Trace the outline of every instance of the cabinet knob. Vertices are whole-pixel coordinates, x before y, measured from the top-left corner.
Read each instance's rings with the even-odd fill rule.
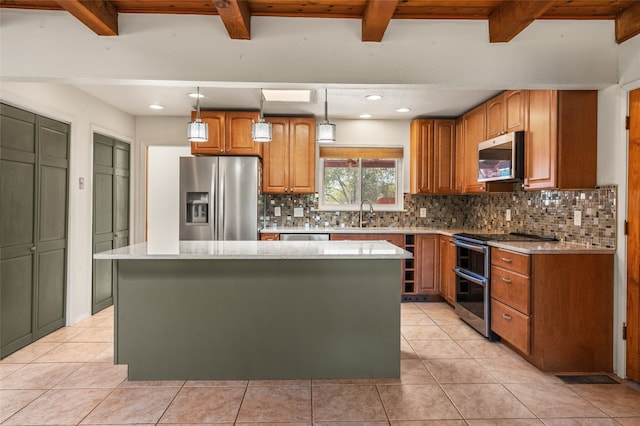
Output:
[[[32,252],[36,252],[36,247],[34,246],[30,248],[31,253]]]
[[[503,257],[502,256],[501,260],[507,263],[511,263],[512,261],[512,259]]]
[[[506,283],[512,283],[512,280],[505,277],[502,277],[501,280]]]
[[[509,315],[504,313],[502,314],[502,318],[509,321],[513,318]]]

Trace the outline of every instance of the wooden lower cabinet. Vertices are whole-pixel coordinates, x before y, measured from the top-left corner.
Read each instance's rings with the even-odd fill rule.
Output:
[[[414,255],[415,271],[416,293],[423,295],[438,295],[438,274],[437,276],[438,267],[439,235],[435,234],[415,234],[415,248]]]
[[[279,233],[264,233],[260,234],[260,240],[265,241],[276,241],[280,240],[280,238]]]
[[[491,256],[492,269],[491,288],[491,329],[505,342],[542,371],[553,372],[611,372],[613,367],[613,254],[523,254],[492,247]]]
[[[455,303],[455,275],[454,270],[456,262],[456,249],[453,237],[444,236],[440,236],[439,239],[440,246],[439,251],[439,269],[438,273],[439,277],[439,293],[447,303],[453,306]]]

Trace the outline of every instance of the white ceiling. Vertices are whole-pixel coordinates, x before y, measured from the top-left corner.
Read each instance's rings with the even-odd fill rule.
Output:
[[[500,92],[495,90],[482,90],[431,88],[416,86],[396,86],[368,85],[364,87],[352,86],[328,87],[328,111],[329,119],[358,119],[361,114],[371,114],[371,119],[399,119],[406,120],[419,116],[442,117],[453,117],[458,116]],[[192,86],[134,85],[74,85],[76,87],[134,116],[187,116],[196,107],[196,100],[188,96],[197,89]],[[203,82],[199,92],[205,96],[200,103],[201,109],[251,109],[255,110],[259,109],[260,88],[247,85],[240,87],[212,87]],[[268,88],[308,88],[314,91],[312,103],[264,102],[264,115],[313,115],[320,119],[324,114],[324,86],[304,85],[299,84],[294,86],[273,85]],[[381,100],[371,101],[364,98],[370,94],[383,95]],[[152,103],[164,106],[163,110],[155,110],[148,108]],[[395,112],[400,107],[410,107],[411,111],[403,113]]]

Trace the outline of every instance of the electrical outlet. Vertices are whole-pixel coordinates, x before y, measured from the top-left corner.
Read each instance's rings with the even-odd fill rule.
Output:
[[[281,215],[281,207],[277,206],[274,209],[274,216],[276,217],[280,217]]]
[[[511,209],[506,209],[505,214],[505,220],[507,221],[511,221]]]
[[[582,215],[580,210],[574,210],[574,225],[577,226],[581,226],[582,219]]]
[[[427,215],[427,209],[425,208],[420,208],[419,214],[421,218],[425,218]]]
[[[303,208],[294,208],[294,217],[303,217]]]

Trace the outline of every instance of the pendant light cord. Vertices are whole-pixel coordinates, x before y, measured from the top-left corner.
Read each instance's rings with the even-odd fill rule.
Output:
[[[201,121],[200,116],[200,109],[199,102],[200,98],[199,87],[197,87],[197,113],[196,122],[197,122]]]

